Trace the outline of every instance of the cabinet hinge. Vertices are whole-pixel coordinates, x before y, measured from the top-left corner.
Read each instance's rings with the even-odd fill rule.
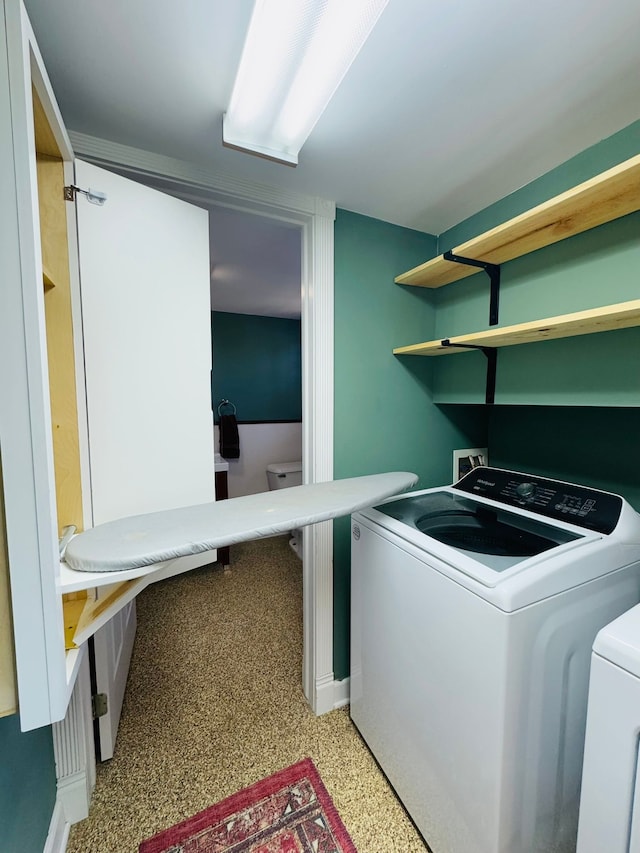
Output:
[[[93,719],[97,719],[107,714],[108,708],[108,703],[107,694],[103,693],[99,693],[92,696],[92,709]]]
[[[106,193],[89,188],[88,190],[84,190],[74,185],[69,185],[64,187],[64,201],[75,201],[78,192],[85,195],[88,201],[99,206],[103,206],[107,198]]]

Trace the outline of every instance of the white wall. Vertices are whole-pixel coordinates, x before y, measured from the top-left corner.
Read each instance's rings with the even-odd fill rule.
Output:
[[[240,458],[228,460],[229,464],[228,480],[229,488],[229,497],[235,497],[267,491],[268,487],[266,472],[267,465],[272,463],[302,460],[302,423],[272,423],[270,424],[239,424]],[[219,451],[219,429],[216,425],[214,439],[215,452]]]

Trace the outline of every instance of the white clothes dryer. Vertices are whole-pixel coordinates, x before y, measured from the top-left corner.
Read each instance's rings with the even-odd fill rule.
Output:
[[[598,633],[593,648],[591,667],[578,835],[577,853],[640,853],[640,770],[639,763],[640,703],[640,606],[636,606]]]
[[[640,601],[640,516],[620,496],[530,475],[478,467],[453,486],[427,490],[391,500],[352,515],[352,612],[351,717],[434,853],[574,853],[576,841],[591,646],[599,629]]]

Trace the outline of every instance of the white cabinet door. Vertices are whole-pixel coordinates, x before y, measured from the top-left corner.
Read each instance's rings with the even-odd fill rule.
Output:
[[[38,727],[62,717],[69,695],[65,662],[62,609],[57,588],[57,527],[48,382],[44,306],[32,100],[32,84],[46,106],[61,152],[71,153],[42,65],[24,9],[16,0],[0,0],[0,146],[4,154],[0,161],[0,365],[0,447],[4,494],[20,719],[22,729]]]
[[[79,196],[77,207],[93,517],[94,525],[128,516],[214,500],[214,455],[210,393],[211,357],[208,212],[83,161],[76,161],[77,186],[106,192],[107,202],[100,207]]]
[[[82,378],[83,358],[79,358],[80,384],[89,393],[89,464],[81,463],[95,480],[91,488],[83,481],[83,495],[91,495],[96,522],[137,513],[212,500],[214,493],[212,421],[210,406],[210,325],[207,213],[103,171],[97,185],[110,196],[105,207],[93,207],[82,197],[77,205],[90,214],[81,221],[80,256],[93,270],[85,282],[87,301],[83,307],[75,289],[71,300],[86,312],[87,376]],[[72,183],[73,153],[27,17],[19,0],[0,0],[0,140],[6,153],[0,166],[0,361],[6,368],[0,372],[0,441],[21,728],[25,731],[63,718],[81,657],[76,653],[65,654],[62,595],[65,590],[57,549],[57,517],[42,269],[39,206],[32,93],[35,89],[65,170],[65,182]],[[94,606],[92,620],[82,626],[85,639],[129,603],[146,583],[144,579],[110,589]],[[96,182],[94,167],[81,167],[76,181]],[[91,588],[90,578],[74,579],[74,589]],[[73,206],[67,205],[69,233],[74,233]],[[74,331],[85,324],[73,309]],[[90,243],[99,260],[91,262]],[[119,223],[120,236],[110,227]]]

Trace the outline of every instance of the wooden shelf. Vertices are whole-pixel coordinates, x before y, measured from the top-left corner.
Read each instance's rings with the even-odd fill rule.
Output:
[[[640,154],[559,195],[475,238],[452,249],[453,254],[480,260],[498,265],[636,211],[640,209]],[[433,288],[438,288],[477,273],[479,269],[446,260],[441,255],[397,277],[395,283]]]
[[[493,348],[589,334],[636,326],[640,326],[640,299],[524,323],[455,337],[448,339],[451,344]],[[418,355],[431,356],[448,355],[467,351],[462,347],[444,346],[441,339],[393,349],[395,355]]]

